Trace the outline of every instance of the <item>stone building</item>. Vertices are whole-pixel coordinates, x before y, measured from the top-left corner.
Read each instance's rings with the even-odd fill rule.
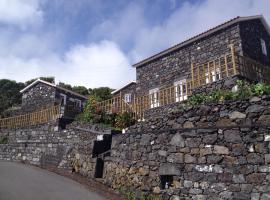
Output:
[[[75,113],[82,111],[83,106],[87,99],[88,98],[77,93],[48,82],[38,79],[20,91],[23,95],[22,96],[22,104],[21,109],[24,113],[36,111],[56,105],[61,105],[61,110],[62,114],[66,117],[74,117]]]
[[[270,29],[263,16],[259,15],[258,16],[244,17],[237,17],[233,19],[189,39],[161,52],[139,62],[133,65],[136,69],[136,80],[137,86],[136,90],[137,96],[150,95],[151,101],[151,108],[160,106],[158,91],[164,88],[175,86],[177,95],[176,96],[176,101],[185,100],[188,95],[186,89],[187,81],[191,79],[192,64],[198,64],[205,63],[217,59],[222,56],[228,54],[233,50],[235,54],[250,58],[264,65],[270,66]],[[222,78],[219,71],[210,71],[210,76],[207,71],[203,75],[211,77],[211,81],[207,78],[204,80],[206,84],[210,82],[214,82]]]
[[[131,103],[134,99],[136,95],[135,96],[136,92],[136,82],[131,82],[127,84],[121,88],[113,91],[112,94],[114,98],[120,97],[123,98],[126,103]]]

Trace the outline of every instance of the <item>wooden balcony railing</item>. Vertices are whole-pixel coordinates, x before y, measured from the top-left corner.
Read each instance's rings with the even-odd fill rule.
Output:
[[[172,86],[158,91],[154,93],[136,97],[129,103],[125,102],[122,96],[117,97],[98,103],[99,110],[110,113],[116,113],[129,112],[133,114],[135,119],[142,119],[144,116],[144,112],[149,109],[166,105],[186,100],[192,93],[193,90],[207,84],[210,84],[216,81],[237,75],[240,75],[254,81],[270,83],[270,67],[261,64],[249,58],[238,55],[235,53],[233,45],[231,45],[228,53],[214,60],[199,64],[191,63],[191,70],[186,79],[177,85]]]
[[[60,110],[59,106],[53,106],[53,107],[35,112],[23,115],[15,116],[16,117],[4,118],[0,119],[0,129],[5,129],[16,128],[32,126],[42,124],[47,123],[51,121],[55,120],[60,117]]]

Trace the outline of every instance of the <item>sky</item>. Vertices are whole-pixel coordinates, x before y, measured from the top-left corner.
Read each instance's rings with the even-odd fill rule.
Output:
[[[206,30],[237,16],[246,16],[263,14],[270,25],[270,0],[129,0],[8,0],[0,0],[0,79],[5,78],[23,82],[36,77],[45,76],[54,76],[57,82],[61,81],[73,85],[82,85],[90,88],[106,86],[113,88],[118,88],[136,79],[135,70],[132,65],[139,61]]]

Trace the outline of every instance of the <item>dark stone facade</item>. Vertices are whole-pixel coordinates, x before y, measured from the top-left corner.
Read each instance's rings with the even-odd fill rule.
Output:
[[[70,91],[61,88],[57,86],[52,86],[48,84],[41,82],[39,82],[34,85],[25,91],[23,93],[22,99],[21,114],[35,111],[50,107],[56,105],[60,105],[62,100],[61,95],[62,94],[66,96],[66,107],[71,106],[69,107],[74,107],[78,108],[78,111],[81,111],[84,103],[85,103],[86,99],[86,97],[79,96]],[[81,103],[80,107],[78,102],[76,106],[76,100],[79,100]]]
[[[131,83],[122,88],[117,91],[118,92],[113,93],[113,97],[120,97],[120,93],[121,95],[121,97],[124,98],[125,94],[131,94],[131,100],[133,101],[136,95],[136,83],[134,82]]]
[[[229,27],[225,30],[219,31],[216,33],[207,37],[182,48],[178,50],[167,55],[161,57],[147,64],[140,66],[136,68],[137,78],[137,94],[139,95],[148,94],[150,89],[159,88],[166,88],[172,86],[174,82],[183,79],[187,79],[191,72],[191,63],[203,63],[212,60],[216,59],[225,54],[230,52],[229,44],[234,44],[236,52],[241,54],[241,42],[239,25],[237,23],[236,25]]]
[[[191,73],[191,63],[199,64],[214,60],[230,52],[229,44],[233,44],[237,54],[246,56],[266,65],[270,65],[270,36],[259,19],[255,19],[247,21],[239,22],[221,30],[215,32],[207,36],[167,54],[161,56],[144,64],[137,66],[136,70],[137,74],[137,95],[144,95],[149,94],[149,90],[156,88],[162,89],[172,86],[174,82],[183,79],[191,79],[190,75]],[[260,40],[261,38],[265,40],[268,52],[268,56],[263,55]]]
[[[242,43],[243,55],[251,58],[258,61],[263,64],[269,66],[270,66],[270,36],[263,25],[260,20],[251,20],[253,21],[249,21],[240,23],[240,32]],[[268,50],[267,56],[262,53],[262,48],[260,39],[261,39],[265,40],[267,52]]]
[[[41,83],[37,83],[34,87],[30,88],[25,92],[23,93],[22,98],[22,104],[21,108],[23,112],[30,112],[55,105],[55,100],[56,90],[55,88],[48,85],[40,82]]]

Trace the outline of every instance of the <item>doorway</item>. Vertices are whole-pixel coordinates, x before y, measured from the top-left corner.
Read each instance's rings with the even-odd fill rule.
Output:
[[[103,178],[104,163],[103,159],[101,158],[97,158],[95,170],[95,176],[93,177],[98,178]]]

